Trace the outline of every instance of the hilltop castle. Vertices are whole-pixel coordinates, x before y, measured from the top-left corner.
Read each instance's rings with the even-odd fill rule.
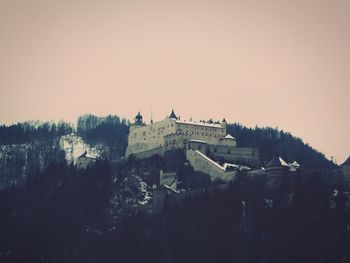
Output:
[[[171,114],[163,120],[155,123],[152,122],[147,126],[143,121],[142,116],[139,111],[135,118],[135,123],[131,126],[128,141],[128,147],[126,152],[126,156],[161,147],[165,150],[184,148],[186,142],[193,140],[204,142],[211,145],[224,146],[229,146],[236,147],[236,140],[232,136],[228,134],[226,129],[227,125],[225,119],[220,123],[212,123],[185,121],[181,121],[172,110]]]
[[[235,164],[241,164],[253,166],[258,166],[259,158],[258,150],[254,148],[237,147],[236,139],[227,132],[227,123],[225,119],[220,123],[211,121],[207,122],[202,121],[198,122],[180,120],[172,109],[169,116],[163,120],[158,122],[153,122],[153,120],[147,125],[143,122],[143,118],[139,111],[135,118],[135,122],[131,125],[128,140],[128,146],[126,152],[126,157],[132,155],[140,159],[150,157],[157,154],[162,156],[165,152],[174,150],[183,149],[185,152],[187,160],[191,163],[195,170],[203,171],[207,173],[221,177],[228,171],[232,171],[232,166],[229,170],[212,159]]]

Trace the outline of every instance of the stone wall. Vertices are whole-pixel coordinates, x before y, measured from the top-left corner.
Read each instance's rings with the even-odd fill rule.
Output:
[[[165,150],[184,148],[184,142],[192,139],[205,141],[209,144],[226,144],[235,145],[235,140],[228,140],[223,138],[226,136],[226,125],[188,122],[167,118],[162,121],[141,126],[135,125],[131,126],[128,138],[128,146],[126,152],[126,158],[131,154],[137,153],[162,146],[165,146]]]
[[[223,159],[229,162],[240,164],[244,164],[249,165],[253,167],[258,167],[259,165],[259,153],[258,149],[253,148],[239,147],[228,147],[230,148],[226,151],[222,151],[210,152],[216,157],[214,158]]]
[[[158,184],[163,185],[171,186],[175,183],[177,176],[176,172],[164,172],[162,169],[160,172],[160,183]]]
[[[155,155],[164,156],[164,152],[163,147],[157,147],[152,149],[146,150],[142,152],[136,153],[131,154],[138,159],[144,159],[149,158]]]
[[[191,150],[186,150],[186,157],[195,171],[205,172],[203,173],[209,174],[212,180],[222,180],[226,182],[231,181],[236,174],[236,171],[226,171],[225,168],[218,164],[202,153],[196,150],[193,150],[189,149]]]
[[[164,145],[164,136],[170,134],[174,134],[176,130],[175,124],[175,120],[167,118],[161,121],[151,124],[144,126],[131,126],[128,138],[128,146],[126,152],[126,158],[131,154],[140,153],[140,152],[156,148]]]
[[[177,121],[176,124],[176,133],[177,135],[181,135],[184,140],[198,140],[205,141],[209,144],[219,144],[220,138],[223,138],[226,134],[226,127],[219,124],[211,124],[199,123],[185,122]]]

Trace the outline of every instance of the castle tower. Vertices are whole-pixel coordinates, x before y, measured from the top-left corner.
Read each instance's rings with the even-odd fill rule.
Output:
[[[225,119],[226,118],[223,118],[222,123],[222,127],[224,128],[225,132],[226,135],[227,133],[227,123]]]
[[[174,109],[172,109],[171,114],[169,116],[170,119],[174,119],[177,120],[178,118],[174,112]]]
[[[140,115],[140,110],[137,115],[135,117],[135,124],[138,125],[142,125],[143,123],[143,118],[141,114]]]

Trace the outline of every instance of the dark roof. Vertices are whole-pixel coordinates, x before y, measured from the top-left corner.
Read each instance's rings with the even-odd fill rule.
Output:
[[[138,111],[138,115],[137,113],[136,117],[142,117],[142,114],[141,116],[140,111]]]
[[[169,117],[170,118],[174,119],[178,119],[175,113],[174,112],[173,108]]]
[[[346,160],[342,165],[349,165],[350,163],[350,155]]]
[[[288,164],[281,158],[282,157],[276,156],[273,158],[267,163],[265,167],[267,168],[272,167],[277,167],[288,166]]]

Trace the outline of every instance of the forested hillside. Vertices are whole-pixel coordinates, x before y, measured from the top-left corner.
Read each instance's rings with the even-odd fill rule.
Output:
[[[109,157],[109,159],[121,158],[125,153],[127,145],[127,138],[129,129],[128,126],[129,123],[124,119],[121,119],[117,116],[113,115],[109,115],[105,117],[98,117],[90,114],[86,114],[79,117],[77,121],[77,127],[76,131],[78,135],[82,137],[86,142],[93,145],[97,143],[103,143],[108,147],[111,154]]]
[[[79,117],[76,128],[69,124],[29,123],[1,127],[2,175],[28,176],[22,187],[8,187],[0,190],[0,262],[202,262],[294,262],[324,262],[341,263],[350,261],[350,203],[347,197],[349,191],[338,171],[305,171],[284,177],[281,184],[275,189],[267,189],[267,175],[250,176],[241,172],[225,191],[207,193],[194,197],[190,196],[177,206],[164,199],[164,208],[160,214],[151,214],[152,196],[152,186],[158,183],[160,171],[178,171],[179,185],[184,189],[195,189],[207,186],[211,183],[206,174],[197,173],[187,165],[182,151],[171,153],[163,157],[157,156],[143,160],[132,158],[121,160],[127,146],[128,122],[115,116],[100,117],[86,115]],[[258,128],[250,129],[237,124],[230,124],[227,130],[237,138],[238,146],[259,147],[262,164],[278,153],[288,161],[298,160],[305,168],[326,168],[334,166],[323,155],[290,134],[270,128]],[[110,149],[106,155],[101,155],[96,162],[85,170],[78,170],[72,161],[69,165],[59,142],[62,137],[72,139],[79,138],[87,144]],[[99,159],[113,159],[109,161]]]
[[[248,128],[236,123],[228,125],[228,132],[237,139],[237,145],[243,147],[254,147],[259,149],[261,165],[264,165],[273,158],[276,154],[280,156],[285,160],[291,162],[296,161],[300,163],[303,168],[310,168],[317,169],[334,168],[335,164],[328,160],[323,153],[317,151],[307,144],[306,144],[300,139],[287,132],[281,131],[277,129],[268,127],[264,128],[257,127],[253,128]]]
[[[0,126],[0,145],[19,144],[27,143],[36,140],[43,140],[50,139],[64,135],[69,134],[73,132],[73,127],[68,123],[62,121],[57,123],[51,122],[29,121],[26,122],[10,125],[9,126],[3,125]]]
[[[80,116],[77,120],[76,128],[71,124],[63,122],[56,123],[50,122],[28,122],[7,126],[4,125],[0,126],[0,146],[4,146],[0,151],[9,151],[8,144],[13,146],[10,151],[16,151],[17,148],[12,145],[22,145],[22,148],[28,144],[47,144],[46,147],[41,146],[38,151],[47,149],[58,148],[57,143],[60,137],[74,133],[81,138],[84,142],[92,147],[96,146],[101,154],[100,158],[107,159],[119,159],[124,156],[127,145],[127,139],[130,123],[126,120],[114,115],[109,115],[105,117],[100,117],[89,114]],[[248,128],[238,124],[228,124],[228,132],[237,138],[238,146],[258,148],[260,153],[260,165],[263,166],[277,154],[281,156],[287,161],[291,162],[296,160],[305,168],[321,169],[335,167],[335,165],[322,154],[303,142],[302,139],[294,137],[290,133],[271,128]],[[9,155],[14,156],[14,152]]]
[[[93,166],[84,171],[77,171],[74,166],[68,166],[64,163],[51,164],[46,170],[30,180],[25,188],[0,191],[0,262],[7,262],[135,262],[160,262],[164,263],[191,262],[231,262],[254,263],[258,262],[275,263],[315,262],[336,263],[350,262],[350,225],[349,202],[346,198],[341,178],[331,173],[315,173],[298,175],[291,181],[287,180],[278,188],[271,191],[266,190],[264,176],[249,177],[243,173],[224,191],[218,191],[188,198],[178,205],[171,205],[165,200],[165,208],[160,214],[154,215],[149,214],[147,209],[138,209],[147,201],[143,181],[135,172],[148,167],[155,170],[165,160],[155,158],[139,163],[132,159],[125,161],[113,172],[108,162],[98,162]]]

